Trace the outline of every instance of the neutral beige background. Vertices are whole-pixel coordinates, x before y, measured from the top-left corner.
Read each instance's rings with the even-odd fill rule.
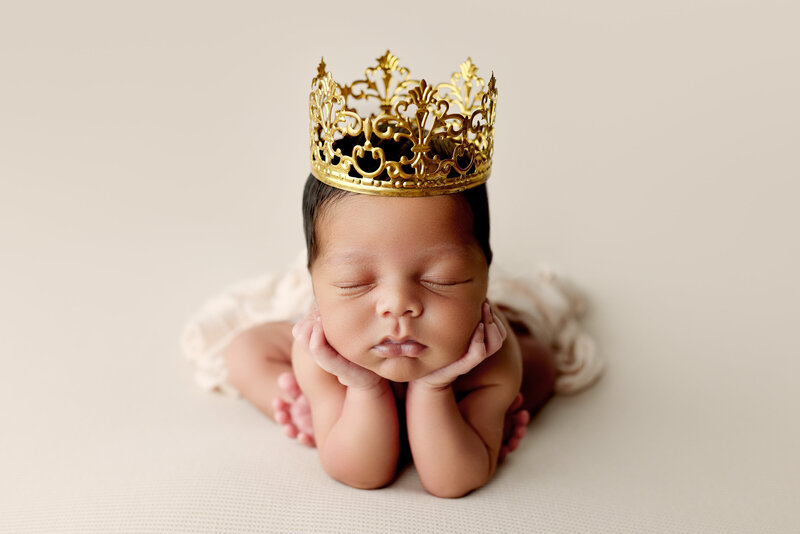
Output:
[[[206,467],[225,473],[232,444],[216,436],[218,427],[262,443],[278,432],[244,406],[196,390],[176,345],[183,321],[206,298],[241,278],[284,267],[302,246],[299,200],[307,165],[307,92],[321,54],[337,79],[351,80],[388,47],[417,75],[442,80],[469,54],[485,76],[495,71],[499,92],[495,163],[490,188],[496,262],[517,273],[543,261],[576,280],[592,299],[589,326],[610,362],[607,374],[594,390],[554,402],[534,425],[515,462],[528,470],[519,487],[537,497],[496,513],[530,513],[539,530],[574,532],[620,531],[620,524],[643,531],[797,532],[800,471],[800,342],[798,338],[800,147],[800,4],[788,1],[581,1],[552,2],[329,3],[203,2],[5,2],[0,5],[0,446],[0,531],[85,531],[84,511],[102,531],[148,531],[144,517],[183,517],[190,530],[205,531],[199,520],[207,510],[141,490],[175,487]],[[243,511],[234,497],[219,512],[232,525],[269,525],[256,508]],[[316,474],[313,455],[286,445],[287,461]],[[504,491],[519,482],[508,472],[473,499]],[[311,491],[302,475],[286,486],[296,493]],[[245,473],[252,445],[235,452]],[[329,491],[343,502],[356,497],[337,487]],[[308,512],[298,502],[288,515]],[[404,492],[419,489],[403,478]]]

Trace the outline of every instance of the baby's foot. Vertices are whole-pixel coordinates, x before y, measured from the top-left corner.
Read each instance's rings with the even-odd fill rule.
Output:
[[[273,407],[275,411],[275,420],[283,426],[284,433],[289,437],[297,440],[301,443],[311,447],[315,446],[311,416],[310,405],[300,389],[292,372],[285,372],[278,376],[278,386],[292,399],[289,403],[280,397],[273,400]]]
[[[506,413],[504,436],[499,455],[498,463],[502,462],[509,453],[517,449],[521,440],[525,435],[527,430],[526,426],[530,420],[530,414],[527,409],[522,409],[523,401],[523,395],[519,393]]]

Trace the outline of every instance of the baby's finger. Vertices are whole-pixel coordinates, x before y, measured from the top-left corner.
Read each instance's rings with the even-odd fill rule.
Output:
[[[470,343],[466,353],[457,360],[444,367],[433,372],[422,380],[431,387],[443,387],[452,383],[457,377],[467,373],[483,361],[486,357],[486,348],[484,342],[484,333],[485,327],[483,322],[480,322],[476,328],[470,340]]]
[[[313,323],[318,320],[320,316],[318,307],[315,305],[299,320],[295,324],[292,329],[292,333],[295,338],[299,337],[298,336],[298,332],[302,331],[306,326],[315,324]]]
[[[496,319],[496,322],[500,330],[502,335],[502,340],[503,338],[504,342],[508,335],[507,329],[505,324],[502,320]]]
[[[487,355],[485,341],[485,336],[486,328],[485,323],[481,322],[474,333],[467,353],[454,363],[451,369],[459,376],[467,373],[483,361]]]
[[[293,336],[293,337],[297,338],[298,331],[302,323],[304,318],[302,318],[296,322],[293,326],[291,331]]]
[[[311,330],[309,338],[309,348],[312,355],[319,365],[325,370],[334,374],[339,370],[335,365],[338,355],[334,349],[327,343],[322,326],[318,321],[311,326]]]
[[[489,308],[487,325],[486,326],[486,352],[490,355],[495,353],[502,345],[504,340],[499,325],[500,323],[495,318],[490,308]]]
[[[482,318],[483,323],[488,323],[490,320],[491,311],[491,307],[489,302],[488,300],[484,300],[481,310]]]
[[[299,321],[294,326],[292,331],[294,338],[307,344],[311,332],[311,328],[313,325],[313,323],[307,315]]]
[[[496,323],[487,327],[486,338],[486,351],[488,355],[492,355],[498,351],[502,346],[504,341],[500,332],[499,328]]]
[[[507,330],[505,325],[502,320],[498,319],[496,312],[496,308],[487,300],[485,301],[488,312],[487,310],[488,317],[484,320],[489,324],[496,324],[499,331],[504,342],[507,337]]]
[[[349,386],[357,385],[363,369],[357,367],[351,362],[342,356],[327,343],[321,323],[317,322],[313,327],[309,346],[312,356],[316,362],[322,369],[335,376],[342,385]]]

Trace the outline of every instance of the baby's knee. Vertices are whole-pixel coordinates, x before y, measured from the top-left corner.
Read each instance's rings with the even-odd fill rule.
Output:
[[[291,325],[287,323],[266,323],[243,331],[236,335],[223,351],[228,370],[229,379],[236,387],[236,382],[241,381],[252,375],[254,371],[270,362],[288,363],[290,359],[291,339]]]
[[[252,329],[248,329],[237,334],[223,351],[227,368],[229,381],[237,388],[241,386],[242,380],[249,374],[248,371],[252,364],[251,360],[256,357],[259,351],[259,338],[253,333]]]
[[[233,337],[223,352],[229,364],[236,363],[249,355],[255,354],[264,349],[261,337],[257,334],[255,329],[251,328],[243,331]]]

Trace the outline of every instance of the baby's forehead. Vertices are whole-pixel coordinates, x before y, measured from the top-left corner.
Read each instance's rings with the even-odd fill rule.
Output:
[[[469,260],[475,252],[474,247],[467,244],[454,241],[444,241],[434,244],[416,245],[412,244],[394,251],[391,256],[396,259],[424,261],[437,260],[444,261],[453,260],[451,261]],[[335,267],[339,265],[346,266],[362,264],[371,260],[386,258],[386,254],[382,251],[359,247],[356,242],[350,242],[345,238],[327,246],[320,259],[324,259],[325,263]]]
[[[348,195],[328,204],[317,219],[315,244],[318,254],[317,258],[330,266],[370,262],[388,265],[392,262],[404,265],[450,261],[478,262],[484,260],[484,253],[475,235],[471,211],[466,201],[459,196],[442,195],[437,197],[409,198],[386,197],[366,195]]]

